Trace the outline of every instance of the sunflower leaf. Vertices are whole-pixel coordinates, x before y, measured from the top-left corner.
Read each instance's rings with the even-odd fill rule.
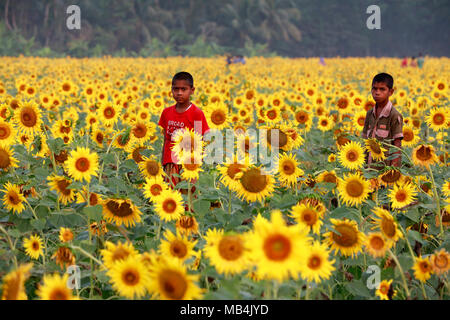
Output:
[[[367,287],[362,281],[353,281],[351,282],[346,284],[345,286],[347,290],[351,293],[356,296],[365,297],[363,298],[368,298],[372,297],[372,296]]]
[[[90,220],[95,220],[93,221],[99,222],[102,218],[103,216],[102,211],[103,213],[103,209],[102,205],[98,204],[94,206],[85,207],[82,212],[88,216]]]
[[[409,230],[407,234],[408,236],[408,241],[416,241],[422,244],[426,243],[425,242],[420,233],[414,230]]]
[[[46,224],[46,220],[44,219],[39,219],[35,220],[31,220],[30,223],[33,228],[38,231],[42,231],[44,228]]]

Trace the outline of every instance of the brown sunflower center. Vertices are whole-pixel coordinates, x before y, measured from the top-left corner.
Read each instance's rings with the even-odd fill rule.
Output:
[[[335,184],[337,183],[337,179],[335,175],[331,173],[328,173],[324,175],[323,180],[325,182],[331,183],[335,183]]]
[[[67,92],[68,90],[69,92],[71,88],[70,84],[66,83],[64,83],[62,87],[63,90]]]
[[[370,245],[373,249],[377,250],[381,250],[384,246],[384,242],[382,238],[378,236],[373,236],[370,241]]]
[[[340,225],[335,226],[335,230],[339,232],[340,235],[337,234],[333,232],[332,235],[333,241],[337,244],[342,247],[351,247],[355,245],[358,241],[358,237],[357,232],[354,227],[347,225],[342,224]]]
[[[228,236],[225,236],[221,239],[219,243],[218,248],[219,253],[222,258],[228,261],[233,261],[238,259],[241,257],[244,250],[242,242],[240,237],[232,235]]]
[[[381,176],[381,180],[384,182],[389,183],[393,183],[399,180],[401,176],[401,175],[400,171],[396,170],[391,170]]]
[[[15,192],[10,192],[8,195],[8,199],[11,204],[16,205],[20,203],[21,203],[20,199],[17,193]]]
[[[283,261],[288,257],[291,252],[291,243],[287,237],[281,234],[275,234],[268,237],[264,242],[264,247],[263,245],[264,252],[268,259],[276,261]]]
[[[162,205],[164,212],[169,213],[167,214],[172,214],[176,209],[177,205],[175,201],[176,200],[170,199],[165,199]]]
[[[308,260],[308,265],[307,263],[309,269],[315,270],[319,269],[322,263],[321,257],[316,255],[312,255]]]
[[[20,113],[20,117],[21,121],[22,124],[27,127],[33,127],[36,125],[38,116],[37,115],[33,108],[29,107],[23,107]]]
[[[427,261],[423,261],[419,263],[419,267],[422,272],[425,273],[426,273],[431,271],[431,264]]]
[[[354,150],[349,150],[346,154],[346,159],[351,162],[355,162],[359,157],[358,158],[358,153]]]
[[[409,141],[413,141],[414,137],[414,133],[411,129],[407,128],[405,128],[404,132],[403,130],[404,141],[409,142]]]
[[[448,265],[449,262],[447,256],[444,254],[440,254],[436,256],[434,260],[434,264],[440,269],[446,269]]]
[[[296,120],[298,123],[302,124],[306,123],[308,119],[308,115],[307,113],[303,111],[298,111],[300,112],[297,112],[295,116]]]
[[[179,240],[175,239],[177,240],[172,241],[170,247],[170,251],[172,255],[177,257],[181,259],[185,257],[187,254],[188,250],[186,245],[183,241]]]
[[[264,175],[262,175],[260,170],[256,168],[254,168],[244,172],[240,180],[243,187],[246,191],[253,193],[258,193],[264,190],[268,184],[267,177]]]
[[[126,250],[120,247],[119,247],[115,249],[112,256],[112,262],[114,262],[125,259],[126,258],[129,256],[129,252]]]
[[[216,125],[220,125],[224,123],[226,119],[226,117],[223,111],[221,110],[214,110],[211,115],[211,121]]]
[[[379,289],[382,294],[386,295],[388,293],[389,289],[389,285],[380,285],[380,289]]]
[[[133,129],[133,131],[132,131],[135,137],[139,139],[145,137],[147,132],[148,131],[146,126],[143,124],[137,124]]]
[[[337,104],[338,108],[342,109],[346,109],[349,104],[348,100],[346,98],[342,98],[338,100]]]
[[[39,250],[40,246],[38,241],[33,241],[32,245],[32,249],[36,251]]]
[[[399,190],[395,195],[395,199],[399,202],[405,202],[405,201],[407,198],[407,193],[403,190]]]
[[[71,193],[71,189],[67,189],[67,188],[70,184],[70,182],[64,179],[62,179],[57,181],[57,188],[59,192],[66,196],[69,196]]]
[[[3,149],[0,149],[0,168],[8,168],[11,163],[10,157],[7,151]]]
[[[159,280],[160,288],[163,292],[165,296],[169,297],[170,299],[177,300],[181,299],[184,297],[187,290],[187,283],[185,277],[177,271],[169,270],[163,270],[159,276]]]
[[[90,163],[88,158],[84,157],[80,157],[80,158],[76,160],[75,164],[75,168],[79,171],[84,172],[88,171],[90,167]]]
[[[156,196],[160,194],[162,190],[162,187],[158,184],[154,184],[150,187],[150,191],[153,196]]]
[[[182,216],[179,221],[180,226],[184,229],[189,229],[193,227],[195,221],[193,217],[186,216]]]
[[[295,166],[293,162],[291,161],[284,161],[281,167],[284,174],[288,175],[292,175],[295,171]]]
[[[277,129],[269,129],[267,133],[267,142],[271,145],[273,145],[275,141],[275,138],[272,138],[272,132],[278,132],[278,146],[279,148],[283,148],[287,143],[288,142],[288,138],[286,134],[282,131]]]
[[[104,116],[106,119],[110,119],[114,117],[115,115],[115,111],[113,107],[109,106],[105,108],[103,112]]]
[[[3,140],[4,140],[10,137],[11,134],[11,130],[9,126],[5,124],[0,124],[0,139]]]
[[[313,226],[316,222],[318,218],[318,215],[316,211],[309,208],[306,208],[302,214],[302,218],[303,222],[307,224],[309,226]]]
[[[125,217],[129,216],[133,214],[133,211],[130,204],[126,202],[124,202],[120,204],[114,200],[108,200],[106,204],[107,207],[110,212],[115,216],[121,217]]]
[[[383,218],[381,222],[381,228],[383,232],[387,237],[391,238],[395,236],[396,232],[396,227],[394,223],[391,219],[385,218]]]
[[[364,187],[360,181],[356,180],[352,180],[348,182],[346,186],[346,190],[348,195],[355,198],[359,197],[363,194],[364,190]]]
[[[58,288],[54,288],[56,289],[53,289],[49,296],[49,299],[52,300],[67,300],[69,299],[69,295],[68,294],[65,290]]]
[[[100,132],[98,133],[97,133],[95,137],[96,141],[100,144],[102,144],[104,139],[104,135]]]
[[[94,205],[98,204],[98,198],[97,194],[93,193],[91,193],[89,198],[89,202],[91,206],[96,206]]]
[[[377,155],[382,153],[382,151],[378,143],[373,140],[369,140],[368,145],[369,143],[369,147],[374,154],[378,154]]]
[[[152,176],[156,176],[158,174],[159,170],[159,165],[157,161],[153,160],[148,160],[146,163],[146,169],[148,173]]]
[[[125,270],[122,274],[122,280],[125,285],[130,286],[134,286],[138,284],[140,279],[140,275],[138,271],[131,269],[127,269],[129,270]]]
[[[441,125],[444,124],[445,120],[445,116],[443,114],[439,113],[438,113],[433,116],[433,124],[437,125]]]

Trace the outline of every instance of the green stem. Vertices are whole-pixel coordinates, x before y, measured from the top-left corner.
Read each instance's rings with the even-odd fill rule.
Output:
[[[104,267],[104,264],[99,260],[86,251],[80,247],[79,246],[71,245],[70,247],[75,250],[77,250],[94,261],[101,266]]]
[[[420,281],[422,291],[424,299],[428,300],[427,296],[425,291],[424,284]]]
[[[410,297],[410,293],[409,291],[404,273],[402,268],[396,256],[391,250],[392,249],[388,249],[388,251],[398,267],[400,272],[401,278],[402,276],[403,286],[404,286],[407,297],[408,301]]]
[[[112,145],[115,140],[121,133],[122,132],[118,132],[112,139],[108,146],[107,151],[105,155],[105,156],[108,155],[109,152]],[[102,179],[102,175],[104,167],[104,160],[100,169],[99,176],[99,185],[101,185]]]
[[[309,284],[307,282],[306,286],[305,299],[305,300],[309,300],[310,288]]]
[[[12,242],[10,237],[6,230],[6,228],[5,230],[1,224],[0,226],[0,231],[2,231],[5,235],[10,246],[12,252],[14,253],[15,247]],[[15,268],[16,269],[18,268],[18,264],[17,259],[15,255],[15,253],[13,256],[13,260]]]
[[[433,186],[433,189],[435,197],[437,209],[437,213],[439,218],[440,224],[440,235],[439,233],[440,239],[443,239],[444,232],[443,225],[441,210],[440,205],[440,200],[437,191],[433,173],[431,168],[432,167],[428,166],[428,171],[429,171]]]
[[[281,285],[277,282],[279,281],[274,280],[273,283],[273,299],[276,300],[278,299],[278,295],[279,285]]]
[[[229,196],[228,209],[228,214],[231,215],[231,204],[232,196],[232,192],[230,188],[228,188],[229,192]]]

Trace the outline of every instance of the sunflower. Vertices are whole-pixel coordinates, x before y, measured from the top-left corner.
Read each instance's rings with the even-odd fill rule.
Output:
[[[314,206],[310,204],[301,203],[296,205],[291,208],[291,215],[302,228],[317,234],[320,234],[320,229],[323,223],[321,219],[321,212],[318,206]]]
[[[282,185],[289,187],[293,187],[297,184],[297,180],[300,176],[304,175],[304,171],[298,167],[298,162],[294,154],[283,154],[278,161],[278,165],[279,179]]]
[[[176,158],[181,159],[187,154],[195,153],[199,155],[203,153],[203,148],[204,144],[202,135],[196,132],[193,129],[183,128],[175,131],[172,136],[173,145],[171,149]]]
[[[376,258],[380,257],[384,257],[388,249],[392,246],[392,242],[388,240],[386,240],[382,233],[377,232],[375,233],[371,233],[366,237],[365,246],[368,252],[372,257]]]
[[[67,160],[64,164],[69,175],[77,181],[85,180],[89,183],[92,175],[97,176],[98,166],[98,154],[94,152],[90,152],[88,148],[81,147],[77,147],[77,149],[71,151],[69,156]]]
[[[133,146],[130,152],[127,157],[127,159],[131,159],[134,160],[135,163],[138,164],[143,161],[144,161],[142,152],[145,151],[150,150],[153,148],[149,146],[146,146],[142,143],[136,142]]]
[[[164,180],[161,176],[157,176],[159,177],[151,178],[146,178],[145,181],[146,181],[143,187],[144,191],[144,196],[152,201],[155,201],[156,197],[160,195],[162,191],[167,190],[168,190],[168,187]]]
[[[196,180],[199,178],[199,173],[204,170],[201,169],[202,161],[202,157],[203,156],[192,153],[193,154],[185,154],[181,160],[180,160],[182,167],[181,178],[185,180],[191,181]]]
[[[51,259],[56,259],[55,263],[57,264],[63,269],[66,267],[70,266],[75,264],[75,257],[70,249],[66,247],[62,246],[58,248],[58,250],[52,255]]]
[[[25,289],[25,282],[30,275],[30,271],[34,265],[31,263],[26,263],[28,264],[23,264],[19,266],[16,270],[10,272],[3,277],[2,294],[1,300],[27,300],[27,295]]]
[[[397,223],[392,215],[385,209],[378,207],[376,207],[372,209],[372,211],[376,217],[372,217],[373,223],[376,225],[372,229],[378,228],[386,239],[395,243],[398,239],[403,238],[403,234],[398,227]]]
[[[274,178],[270,175],[264,175],[260,167],[251,166],[242,171],[239,173],[240,177],[239,182],[236,186],[236,190],[239,197],[244,199],[248,202],[262,201],[266,198],[270,196],[274,190]]]
[[[28,238],[24,238],[23,245],[28,256],[34,259],[38,259],[40,255],[44,256],[43,249],[43,242],[41,238],[37,235],[32,235]]]
[[[416,193],[417,195],[417,190],[412,183],[405,183],[401,184],[396,184],[390,191],[388,195],[392,203],[391,207],[394,209],[400,209],[412,203],[415,199]]]
[[[442,186],[442,192],[446,197],[450,197],[450,179],[446,180],[445,182]]]
[[[118,199],[110,198],[102,201],[103,211],[103,215],[108,222],[114,222],[118,226],[123,224],[127,227],[133,226],[137,223],[141,222],[141,218],[142,212],[134,205],[130,199]]]
[[[76,195],[77,198],[76,203],[85,203],[89,202],[89,206],[94,206],[98,204],[101,204],[102,202],[101,196],[98,194],[93,192],[89,192],[89,195],[86,186],[83,186],[81,190]]]
[[[317,127],[320,131],[325,132],[331,130],[334,126],[335,124],[333,118],[325,115],[318,117]]]
[[[221,183],[227,187],[232,190],[236,190],[239,185],[239,180],[240,176],[239,173],[247,169],[247,165],[238,160],[237,156],[235,154],[232,160],[227,158],[224,165],[219,166],[218,168],[220,175],[220,179]]]
[[[151,156],[150,158],[143,156],[143,161],[139,162],[138,166],[141,173],[145,178],[156,178],[164,176],[164,172],[160,163],[156,160],[154,156]]]
[[[250,251],[249,254],[256,265],[256,273],[258,278],[271,279],[281,281],[288,279],[291,276],[296,279],[301,269],[301,262],[306,260],[310,239],[307,235],[307,231],[298,225],[287,226],[280,211],[276,210],[271,213],[271,220],[269,221],[264,218],[259,214],[254,221],[254,229],[247,235],[246,244],[246,248]]]
[[[381,161],[385,159],[386,157],[385,153],[388,149],[383,148],[379,142],[375,139],[367,139],[365,140],[366,146],[366,150],[369,151],[372,157],[375,161]]]
[[[16,110],[14,112],[14,119],[18,127],[21,132],[26,133],[30,135],[33,135],[40,131],[42,122],[41,115],[40,111],[36,103],[32,101],[28,101],[22,105]]]
[[[188,236],[192,234],[198,234],[198,224],[196,219],[194,216],[184,215],[177,220],[176,225],[176,230],[181,234],[179,235],[184,235]]]
[[[142,121],[135,121],[132,126],[131,133],[135,139],[135,141],[138,141],[139,143],[143,143],[149,140],[153,132],[152,133],[151,127],[144,122]]]
[[[71,185],[71,179],[69,179],[63,176],[49,176],[47,179],[49,180],[48,184],[51,188],[50,189],[56,191],[58,195],[58,199],[65,205],[74,201],[75,195],[75,189],[71,189],[67,188]]]
[[[354,119],[356,123],[357,127],[360,131],[362,131],[364,127],[366,115],[367,112],[365,111],[359,111],[359,112],[355,114]]]
[[[322,172],[317,176],[317,182],[332,183],[336,186],[337,186],[338,180],[335,170],[328,171],[326,170]]]
[[[336,161],[336,155],[334,154],[330,154],[327,159],[328,162],[332,163]]]
[[[18,167],[17,163],[18,161],[14,158],[14,154],[12,150],[11,150],[9,146],[0,146],[0,169],[7,170],[10,168],[14,167]]]
[[[143,297],[146,293],[146,289],[149,285],[151,280],[149,271],[139,255],[129,255],[127,258],[117,261],[107,272],[113,287],[121,296],[131,299]]]
[[[419,130],[409,125],[405,124],[403,127],[403,134],[402,145],[406,147],[408,147],[416,145],[420,140],[419,134]]]
[[[106,226],[106,221],[102,219],[100,222],[94,222],[90,224],[89,229],[90,233],[93,235],[102,236],[108,232],[108,230]]]
[[[448,108],[444,107],[440,107],[438,108],[434,108],[430,110],[430,114],[426,117],[426,121],[430,128],[434,130],[435,131],[439,131],[448,128],[448,124],[450,120]]]
[[[288,128],[290,129],[286,129],[285,133],[287,134],[290,139],[291,143],[293,149],[296,149],[303,145],[304,141],[304,140],[301,136],[299,130],[298,130],[294,128]]]
[[[334,264],[335,260],[329,260],[329,256],[330,254],[326,245],[324,245],[317,241],[315,241],[312,245],[308,247],[308,251],[305,262],[302,267],[300,271],[301,275],[306,281],[319,283],[323,280],[329,279],[331,275],[333,270],[335,270]]]
[[[413,149],[412,158],[414,164],[426,167],[428,167],[436,162],[438,162],[438,157],[437,157],[433,146],[431,145],[426,145],[422,144]]]
[[[223,230],[209,229],[205,235],[206,244],[203,250],[205,256],[209,259],[211,264],[215,267],[218,273],[223,274],[231,274],[231,275],[240,273],[249,267],[248,249],[245,248],[245,237],[241,235],[232,233],[226,235]]]
[[[365,160],[364,153],[364,149],[358,142],[350,141],[343,146],[339,152],[338,158],[340,163],[346,168],[351,170],[355,170],[361,168],[364,164]]]
[[[104,265],[110,270],[114,265],[116,263],[124,260],[130,256],[138,256],[139,254],[133,246],[131,242],[120,242],[116,244],[106,240],[105,245],[106,249],[101,249],[100,252],[101,253]]]
[[[41,300],[78,300],[77,296],[73,296],[72,291],[67,286],[69,274],[64,274],[62,277],[58,274],[51,275],[45,274],[43,278],[43,284],[39,285],[36,293]]]
[[[396,184],[400,184],[405,182],[406,177],[402,175],[401,171],[397,169],[394,168],[386,171],[382,173],[378,176],[378,181],[381,185],[388,186],[392,186]]]
[[[274,124],[278,123],[282,120],[281,117],[281,112],[279,108],[274,106],[272,107],[267,109],[264,113],[264,120],[269,124]]]
[[[239,159],[243,158],[244,156],[247,157],[251,155],[256,157],[256,152],[258,144],[256,135],[240,133],[238,133],[236,137],[236,146],[237,154],[239,157]]]
[[[344,203],[352,206],[361,204],[367,199],[369,195],[369,191],[370,187],[369,182],[358,174],[350,174],[342,179],[339,179],[338,184],[339,197],[341,197]]]
[[[7,209],[8,210],[13,210],[13,212],[17,213],[21,213],[25,208],[24,202],[26,201],[24,196],[20,191],[20,189],[18,185],[12,184],[8,181],[4,186],[5,190],[0,190],[6,193],[3,197],[3,204]]]
[[[203,290],[198,287],[195,282],[199,280],[199,275],[191,275],[187,273],[187,267],[183,265],[181,261],[174,259],[166,258],[162,258],[156,262],[151,271],[151,280],[148,289],[152,294],[153,297],[165,300],[193,300],[202,298]]]
[[[64,242],[68,242],[72,241],[74,236],[73,233],[70,228],[68,228],[60,227],[59,238],[60,241],[64,243]]]
[[[120,115],[120,111],[118,106],[110,102],[106,101],[103,101],[99,103],[99,108],[97,111],[97,115],[98,117],[105,126],[111,126],[115,124],[118,120]]]
[[[12,123],[2,120],[0,120],[0,146],[9,146],[15,143],[16,135],[17,131]]]
[[[450,254],[443,248],[440,250],[435,252],[430,258],[431,263],[433,270],[434,274],[440,275],[447,274],[447,273],[450,269]]]
[[[396,290],[393,290],[392,281],[394,280],[390,279],[392,280],[383,280],[376,291],[376,295],[380,297],[381,300],[392,300],[392,297],[395,296],[396,292]]]
[[[165,240],[161,240],[159,250],[163,256],[169,256],[184,262],[184,261],[188,259],[195,254],[193,249],[197,242],[198,241],[189,241],[186,236],[180,234],[178,231],[176,235],[167,229],[164,234]]]
[[[346,219],[345,218],[341,220],[334,219],[330,219],[330,223],[331,222],[335,231],[331,231],[327,232],[324,236],[326,240],[327,245],[333,249],[340,252],[343,256],[352,256],[352,258],[360,252],[364,243],[365,239],[365,235],[358,230],[357,224],[355,221]]]
[[[174,220],[178,220],[185,211],[183,203],[183,199],[181,193],[176,190],[165,190],[160,193],[160,195],[156,197],[155,202],[155,210],[162,220],[169,221]]]
[[[228,113],[228,109],[226,105],[224,103],[218,102],[220,103],[215,103],[208,105],[208,107],[205,113],[206,118],[209,125],[211,129],[217,129],[221,130],[225,129],[229,127],[230,117]]]
[[[279,149],[286,151],[290,151],[293,147],[293,143],[292,139],[288,133],[291,128],[286,125],[279,125],[275,127],[261,128],[261,129],[265,130],[267,147],[268,146],[271,150],[275,144]],[[265,147],[264,142],[263,142],[262,146]]]
[[[423,282],[425,282],[430,278],[433,271],[432,265],[430,261],[429,257],[424,258],[420,257],[416,257],[418,258],[415,258],[415,262],[412,268],[414,270],[414,274],[415,278]]]

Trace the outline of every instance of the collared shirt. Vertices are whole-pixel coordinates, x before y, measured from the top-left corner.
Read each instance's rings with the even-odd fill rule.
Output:
[[[361,134],[363,139],[374,138],[382,142],[392,144],[394,140],[398,138],[403,139],[403,118],[396,108],[392,106],[391,100],[387,102],[377,119],[376,114],[376,106],[375,106],[367,112],[363,129]],[[371,155],[369,154],[368,164],[372,163]],[[390,165],[391,161],[389,161],[385,164]]]

